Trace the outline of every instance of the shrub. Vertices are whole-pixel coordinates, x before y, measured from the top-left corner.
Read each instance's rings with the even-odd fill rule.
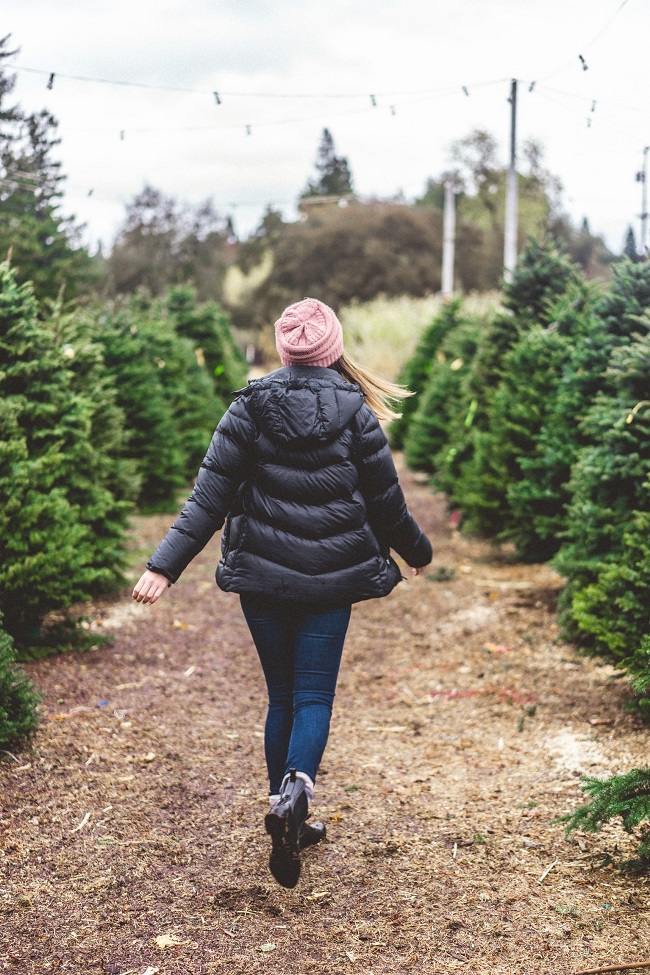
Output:
[[[596,583],[609,564],[622,563],[626,556],[636,560],[636,549],[626,544],[625,539],[631,529],[634,512],[650,511],[648,488],[650,473],[650,410],[644,404],[650,367],[650,333],[614,350],[604,377],[605,389],[597,395],[583,422],[583,429],[589,441],[581,450],[573,467],[569,487],[571,494],[566,539],[553,563],[569,579],[561,599],[564,623],[568,634],[579,638],[582,628],[576,613],[585,611],[583,590]],[[628,653],[636,648],[630,645]]]
[[[445,451],[449,435],[450,425],[462,415],[467,416],[467,408],[464,399],[464,385],[479,343],[480,325],[477,321],[463,318],[458,307],[455,314],[448,316],[449,321],[455,320],[455,326],[448,328],[431,363],[427,382],[419,398],[417,408],[409,426],[405,442],[405,455],[408,463],[411,467],[432,473],[437,470],[441,451]]]
[[[521,375],[509,375],[511,350],[534,328],[546,328],[551,325],[553,303],[570,287],[579,281],[578,271],[552,242],[541,243],[532,240],[522,253],[510,283],[505,287],[504,310],[493,318],[488,328],[481,331],[481,340],[464,385],[465,408],[458,412],[465,420],[451,428],[447,451],[439,457],[442,465],[437,483],[449,492],[452,502],[461,508],[467,528],[482,535],[495,536],[503,530],[507,522],[507,487],[509,472],[514,462],[511,450],[517,450],[517,442],[511,439],[514,431],[527,447],[531,441],[521,428],[521,411],[517,406],[509,420],[507,416],[508,387],[520,383]],[[527,395],[535,395],[527,376],[526,386],[532,388]],[[543,384],[547,381],[547,374],[537,377]],[[521,410],[527,410],[529,406],[522,404]],[[544,395],[543,386],[537,394]]]
[[[436,360],[435,356],[446,335],[458,325],[461,319],[461,301],[456,298],[443,306],[424,330],[413,355],[406,363],[399,374],[398,381],[415,394],[401,403],[402,416],[390,425],[391,445],[397,449],[403,448],[412,419],[419,407],[421,394],[428,383],[429,377]]]
[[[213,381],[217,395],[227,404],[232,392],[246,383],[246,363],[233,338],[231,323],[227,314],[214,302],[198,303],[195,290],[188,286],[179,286],[171,289],[165,300],[165,305],[176,333],[181,337],[189,339],[197,350],[198,359],[203,361]]]
[[[39,722],[38,705],[40,698],[25,673],[15,664],[16,654],[10,635],[0,628],[0,749],[10,748],[17,742],[29,736],[36,728]]]
[[[595,313],[596,293],[591,289],[582,288],[561,298],[553,309],[554,325],[535,334],[535,345],[543,356],[553,355],[553,369],[548,390],[538,389],[538,416],[531,418],[535,431],[531,449],[519,454],[514,479],[507,484],[508,524],[504,533],[514,541],[523,558],[548,558],[558,550],[567,527],[567,513],[570,497],[568,486],[571,470],[580,449],[587,442],[580,425],[600,386],[608,355],[605,325]]]
[[[12,270],[0,264],[0,404],[0,607],[8,632],[21,638],[51,610],[64,608],[119,580],[119,553],[124,540],[126,507],[117,502],[102,477],[102,460],[93,442],[93,418],[96,414],[91,392],[78,392],[61,350],[53,341],[51,332],[38,318],[38,309],[29,285],[17,286]]]
[[[603,563],[594,582],[576,591],[572,603],[572,614],[580,631],[590,634],[594,645],[601,653],[617,662],[627,663],[627,658],[640,648],[645,637],[650,635],[650,481],[646,485],[648,503],[645,511],[637,513],[626,532],[616,560]]]
[[[566,829],[567,835],[577,829],[593,832],[597,832],[607,823],[620,817],[624,829],[631,834],[637,827],[642,826],[638,851],[635,859],[621,865],[638,872],[646,871],[650,866],[650,832],[646,824],[650,817],[650,768],[640,768],[608,779],[586,778],[582,781],[582,789],[592,797],[590,802],[580,807],[571,814],[559,819],[567,824]]]

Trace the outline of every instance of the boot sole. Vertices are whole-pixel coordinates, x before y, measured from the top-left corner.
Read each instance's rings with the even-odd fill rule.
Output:
[[[280,885],[290,889],[295,887],[299,881],[301,867],[298,834],[291,810],[287,810],[287,815],[280,816],[270,811],[265,817],[265,828],[272,841],[272,849],[269,860],[269,867],[272,874]]]

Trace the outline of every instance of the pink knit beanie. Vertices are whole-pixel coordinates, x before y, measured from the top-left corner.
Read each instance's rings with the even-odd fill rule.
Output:
[[[341,325],[334,311],[320,300],[306,298],[289,306],[275,324],[276,346],[283,365],[302,365],[327,367],[339,359],[343,353],[343,338]]]

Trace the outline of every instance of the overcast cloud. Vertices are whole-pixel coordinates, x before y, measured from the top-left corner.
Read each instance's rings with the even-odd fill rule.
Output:
[[[60,121],[60,154],[68,180],[66,208],[87,224],[87,241],[110,243],[124,215],[124,205],[147,182],[185,201],[212,198],[220,212],[232,214],[239,234],[248,234],[257,224],[267,204],[279,206],[289,217],[312,169],[322,127],[330,127],[339,153],[347,156],[359,194],[414,197],[447,166],[450,142],[481,126],[496,135],[506,162],[509,78],[519,78],[519,140],[535,137],[544,143],[547,165],[563,181],[565,207],[576,222],[587,215],[593,231],[604,234],[610,246],[619,251],[630,222],[638,235],[641,188],[634,178],[650,136],[647,73],[647,41],[650,34],[650,6],[646,0],[549,0],[534,5],[521,0],[387,0],[351,6],[349,0],[228,2],[201,0],[56,0],[0,0],[3,29],[21,50],[15,64],[41,73],[19,70],[15,97],[27,109],[49,108]],[[77,81],[65,75],[143,84],[151,89]],[[45,88],[50,71],[57,74],[51,91]]]

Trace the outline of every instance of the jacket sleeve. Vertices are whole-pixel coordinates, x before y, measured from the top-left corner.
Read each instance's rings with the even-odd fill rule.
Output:
[[[356,457],[360,480],[360,488],[367,506],[369,523],[379,542],[396,551],[411,567],[418,568],[429,564],[432,558],[432,545],[408,510],[387,439],[374,412],[365,403],[357,415],[358,427]]]
[[[171,527],[147,564],[148,569],[165,575],[171,582],[175,582],[186,567],[222,526],[239,488],[249,469],[252,444],[255,438],[255,428],[241,397],[234,401],[218,425],[199,471],[193,491],[175,522]]]

